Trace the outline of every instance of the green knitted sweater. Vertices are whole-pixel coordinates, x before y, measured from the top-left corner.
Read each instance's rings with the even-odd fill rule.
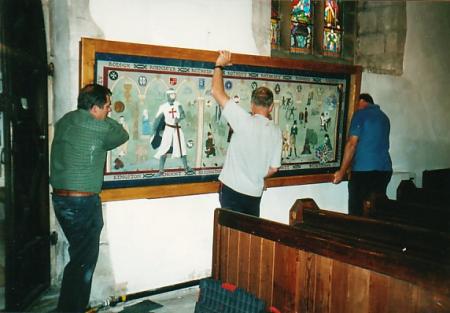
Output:
[[[70,112],[63,116],[55,125],[55,131],[51,149],[50,172],[50,180],[51,184],[54,189],[61,189],[100,193],[102,184],[107,151],[116,148],[128,140],[129,136],[122,126],[116,121],[108,117],[104,120],[97,120],[86,110],[79,109]]]

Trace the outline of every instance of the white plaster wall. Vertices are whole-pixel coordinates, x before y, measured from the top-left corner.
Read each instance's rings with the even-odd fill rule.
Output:
[[[450,64],[449,54],[450,48],[450,21],[448,17],[450,13],[450,3],[440,2],[411,1],[407,3],[407,33],[404,60],[404,72],[401,77],[364,73],[361,90],[372,94],[376,103],[378,103],[391,119],[391,154],[394,170],[400,172],[413,172],[416,177],[415,183],[421,187],[421,174],[423,170],[450,167],[450,137],[449,133],[450,117],[450,86],[449,82]]]
[[[112,266],[111,270],[116,284],[130,291],[144,290],[160,287],[209,276],[212,260],[212,253],[211,240],[213,232],[213,208],[217,206],[217,195],[195,196],[177,197],[168,199],[138,200],[119,202],[111,202],[106,205],[107,235]]]
[[[229,0],[225,1],[215,0],[173,0],[169,1],[151,0],[133,0],[129,1],[111,0],[90,0],[90,7],[93,18],[103,31],[106,39],[140,43],[210,50],[226,49],[242,53],[254,54],[258,52],[252,32],[252,0]],[[266,27],[269,28],[269,20]]]
[[[143,0],[122,1],[118,0],[46,0],[42,2],[49,8],[50,59],[55,63],[54,98],[54,115],[50,117],[50,125],[65,113],[75,108],[78,91],[79,43],[81,37],[88,37],[130,42],[210,50],[229,49],[236,53],[259,54],[269,55],[269,42],[261,42],[261,34],[269,33],[270,25],[270,0],[231,0],[227,1],[209,0],[175,1]],[[94,278],[91,300],[101,300],[113,294],[130,293],[164,286],[209,276],[211,270],[213,209],[219,206],[217,194],[150,200],[121,201],[104,204],[105,227],[102,233],[100,255]],[[64,264],[69,257],[61,252],[68,246],[62,240],[56,248],[55,274],[54,281],[59,284]],[[260,27],[256,36],[252,33],[252,11],[257,11]],[[282,215],[287,222],[287,215],[284,211]]]
[[[59,58],[55,78],[55,118],[75,107],[78,88],[78,42],[82,36],[140,43],[212,50],[229,49],[235,52],[253,54],[265,54],[266,50],[255,41],[252,31],[252,0],[194,0],[188,1],[132,0],[128,1],[112,0],[49,0],[51,4],[50,14],[54,57]],[[213,209],[219,206],[217,194],[195,196],[111,202],[104,205],[105,227],[102,235],[101,254],[95,274],[91,299],[98,300],[113,294],[137,292],[209,276],[211,268]],[[421,40],[438,45],[438,38],[430,38],[416,25],[409,25],[405,61],[405,73],[403,77],[395,77],[367,74],[363,74],[363,90],[371,92],[391,118],[394,168],[401,173],[397,177],[425,168],[449,166],[448,139],[444,139],[446,126],[449,122],[448,114],[442,106],[448,107],[449,93],[442,86],[444,79],[444,62],[448,73],[448,62],[444,57],[449,50],[433,51],[437,65],[433,67],[423,55]],[[335,184],[321,184],[267,189],[263,197],[261,216],[284,223],[288,223],[288,211],[296,199],[306,197],[314,198],[320,207],[346,213],[347,193],[347,183]],[[408,4],[408,21],[422,17],[420,4]],[[260,16],[261,27],[269,27],[269,9],[267,16]],[[258,4],[271,3],[266,0],[254,0]],[[421,147],[434,147],[433,154]],[[428,18],[423,27],[433,22],[433,18]],[[389,190],[392,195],[397,185],[391,185]],[[445,146],[439,146],[438,142],[445,142]],[[425,74],[419,77],[418,70]]]
[[[217,194],[195,196],[110,202],[105,204],[105,229],[102,235],[102,253],[95,276],[93,289],[96,293],[107,288],[113,293],[122,290],[128,293],[160,287],[209,276],[211,272],[212,256],[212,238],[214,209],[220,206]],[[346,212],[347,192],[346,183],[338,185],[324,184],[270,188],[264,193],[261,205],[261,217],[288,224],[289,219],[289,210],[297,198],[313,197],[320,207]]]
[[[114,283],[112,291],[122,290],[128,293],[160,287],[210,276],[212,260],[212,225],[214,208],[219,207],[218,196],[214,194],[188,197],[177,197],[165,199],[126,201],[107,203],[104,211],[107,224],[103,237],[110,253],[101,253],[105,262],[99,261],[99,266],[104,269],[96,272],[93,290],[100,290],[91,297],[99,296],[109,290],[105,285]],[[93,19],[102,31],[105,39],[112,40],[210,50],[228,49],[238,53],[259,54],[252,31],[252,0],[215,1],[207,0],[181,1],[154,1],[136,0],[128,2],[105,0],[90,0],[90,8]],[[269,30],[269,10],[266,22]]]

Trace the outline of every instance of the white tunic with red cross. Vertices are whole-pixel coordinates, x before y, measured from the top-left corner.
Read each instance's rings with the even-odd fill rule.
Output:
[[[180,108],[181,104],[175,100],[172,106],[169,102],[164,103],[160,106],[156,116],[157,118],[160,114],[164,114],[165,122],[165,127],[162,138],[160,146],[156,154],[155,153],[155,158],[159,159],[160,157],[168,152],[171,146],[173,147],[172,158],[178,158],[186,154],[186,147],[184,135],[180,125],[175,123],[175,119],[180,119]],[[180,151],[180,146],[181,148],[181,154]]]

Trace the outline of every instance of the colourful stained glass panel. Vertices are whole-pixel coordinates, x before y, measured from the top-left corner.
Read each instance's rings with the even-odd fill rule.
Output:
[[[279,20],[271,18],[271,44],[272,48],[278,48],[280,45],[280,24]]]
[[[310,50],[311,47],[312,27],[308,25],[297,23],[291,23],[291,45],[292,51],[302,52],[306,52]],[[306,50],[307,51],[302,51],[302,50]]]
[[[280,44],[280,22],[278,2],[273,2],[272,0],[271,17],[271,46],[274,50],[274,48],[279,48]]]
[[[299,22],[297,23],[311,24],[311,5],[310,0],[291,0],[292,13],[291,14],[291,20],[294,21]]]
[[[341,22],[340,13],[340,4],[339,0],[324,0],[324,22],[325,26],[323,36],[323,51],[324,55],[333,56],[339,57],[341,52],[342,36],[342,29],[340,24]]]
[[[339,10],[339,4],[337,0],[325,0],[325,4],[324,15],[325,26],[328,27],[335,28],[340,27]]]
[[[312,34],[313,28],[311,23],[312,19],[311,5],[310,0],[291,0],[291,14],[290,41],[291,51],[296,52],[310,53],[311,51]]]
[[[335,30],[332,28],[325,28],[324,33],[324,44],[323,46],[324,52],[332,55],[334,54],[339,55],[341,51],[341,33],[339,30]]]

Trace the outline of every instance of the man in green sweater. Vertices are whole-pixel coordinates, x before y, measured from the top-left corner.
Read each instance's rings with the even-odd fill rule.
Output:
[[[129,136],[123,127],[116,121],[108,117],[111,107],[111,91],[106,87],[96,84],[89,84],[80,91],[78,98],[78,109],[66,114],[56,123],[54,137],[51,150],[50,181],[53,188],[52,200],[55,214],[69,243],[69,250],[70,260],[64,270],[57,312],[84,312],[89,302],[93,274],[98,259],[100,234],[103,226],[102,207],[99,195],[103,180],[103,174],[107,151],[116,148],[128,140]]]

